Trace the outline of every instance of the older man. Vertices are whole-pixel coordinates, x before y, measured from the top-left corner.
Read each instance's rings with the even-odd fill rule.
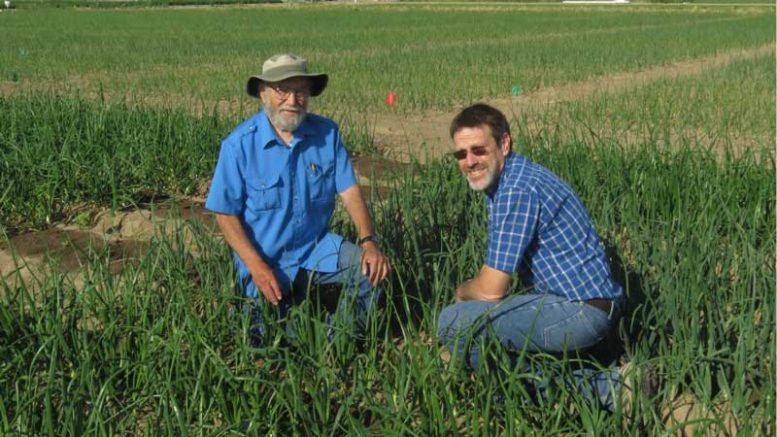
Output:
[[[290,54],[279,54],[265,61],[260,75],[251,76],[247,83],[247,94],[261,99],[263,110],[241,123],[222,143],[219,157],[205,207],[217,213],[217,221],[226,241],[232,249],[241,287],[247,296],[276,307],[275,316],[284,318],[292,306],[304,299],[309,284],[342,283],[344,291],[334,319],[361,332],[380,295],[379,283],[391,272],[390,262],[379,248],[370,217],[337,126],[332,120],[306,112],[310,98],[320,95],[327,86],[328,76],[322,73],[308,73],[306,59]],[[334,211],[336,193],[340,197],[358,232],[358,246],[329,231],[327,226]],[[255,311],[254,332],[262,335],[265,331],[265,320]]]
[[[472,367],[479,368],[485,351],[480,350],[483,345],[498,344],[509,352],[537,352],[562,353],[592,346],[607,336],[620,312],[623,292],[612,276],[600,240],[582,203],[569,186],[547,169],[512,151],[512,141],[507,120],[501,112],[487,105],[477,104],[462,110],[451,123],[450,131],[455,147],[453,155],[472,189],[485,193],[489,218],[486,260],[476,276],[460,285],[455,293],[457,302],[443,310],[439,317],[438,334],[455,355],[466,357]],[[613,409],[613,384],[618,385],[618,371],[604,372],[578,371],[575,382],[586,396],[598,398],[607,408]],[[527,294],[509,294],[512,273],[517,273],[523,285],[531,291]]]

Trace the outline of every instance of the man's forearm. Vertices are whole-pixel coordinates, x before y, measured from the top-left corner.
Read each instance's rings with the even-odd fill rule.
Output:
[[[223,234],[225,240],[228,244],[238,255],[251,272],[261,265],[266,264],[249,240],[239,219],[235,216],[223,214],[217,214],[217,222]]]
[[[358,233],[358,237],[360,240],[374,233],[370,216],[358,185],[354,184],[340,194],[347,210],[353,221]],[[361,269],[362,274],[368,276],[370,283],[375,286],[384,280],[391,273],[391,266],[387,257],[383,254],[375,241],[362,243],[362,257],[360,261]]]
[[[477,295],[473,289],[472,284],[473,279],[470,279],[459,285],[455,293],[456,298],[458,301],[473,300],[477,300]]]
[[[466,281],[459,286],[456,291],[456,298],[461,301],[468,300],[484,300],[482,301],[499,300],[503,295],[486,292],[481,288],[478,285],[477,277]]]
[[[246,234],[242,224],[236,216],[217,214],[217,222],[223,233],[224,238],[232,249],[236,252],[247,268],[256,287],[261,293],[271,304],[276,305],[283,299],[281,287],[271,267],[264,261],[259,253],[251,243]]]
[[[362,196],[359,186],[355,184],[344,191],[340,194],[347,211],[351,217],[355,226],[360,239],[374,234],[374,230],[370,216],[365,202]]]
[[[510,276],[503,272],[484,266],[483,266],[478,274],[473,278],[462,283],[456,290],[456,298],[458,301],[471,300],[494,301],[502,299],[505,295],[509,287],[510,281]]]

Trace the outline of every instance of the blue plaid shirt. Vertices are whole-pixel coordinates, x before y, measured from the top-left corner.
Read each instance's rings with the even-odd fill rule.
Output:
[[[597,298],[620,298],[623,293],[622,288],[614,281],[599,238],[587,213],[579,199],[569,186],[549,170],[515,153],[511,153],[506,159],[496,190],[486,197],[489,217],[489,239],[485,265],[509,273],[518,272],[522,282],[538,294],[550,293],[566,297],[572,302]]]

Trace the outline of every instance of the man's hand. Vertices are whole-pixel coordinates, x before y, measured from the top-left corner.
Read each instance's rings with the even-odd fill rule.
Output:
[[[239,218],[235,216],[226,214],[217,214],[216,219],[225,239],[230,246],[238,255],[241,258],[251,274],[253,282],[267,300],[274,305],[277,305],[282,298],[281,289],[272,268],[264,261],[248,239],[242,224]]]
[[[252,269],[251,273],[254,283],[266,300],[272,304],[277,306],[282,298],[281,288],[273,271],[267,264],[262,263],[259,267]]]
[[[503,299],[509,288],[511,279],[508,273],[484,265],[475,277],[462,283],[457,289],[455,293],[456,302],[461,302],[466,300],[497,301]]]
[[[361,270],[364,275],[368,277],[370,282],[373,286],[377,286],[381,282],[390,274],[391,268],[389,260],[380,250],[375,242],[369,241],[362,246]]]
[[[375,235],[369,214],[358,185],[354,184],[342,192],[340,194],[346,209],[354,222],[358,235],[363,237],[369,235]],[[375,286],[382,281],[390,274],[391,270],[390,264],[388,259],[380,250],[374,241],[367,241],[362,246],[363,252],[361,262],[361,270],[364,275],[367,276],[371,284]]]

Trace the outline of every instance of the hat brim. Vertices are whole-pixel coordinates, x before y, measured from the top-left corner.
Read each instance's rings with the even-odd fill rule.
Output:
[[[259,98],[259,86],[261,82],[277,82],[294,77],[306,77],[311,79],[311,85],[310,96],[315,97],[320,95],[326,87],[328,82],[328,74],[307,74],[291,73],[287,75],[279,75],[271,77],[259,75],[252,76],[248,79],[246,87],[247,92],[251,97]]]

